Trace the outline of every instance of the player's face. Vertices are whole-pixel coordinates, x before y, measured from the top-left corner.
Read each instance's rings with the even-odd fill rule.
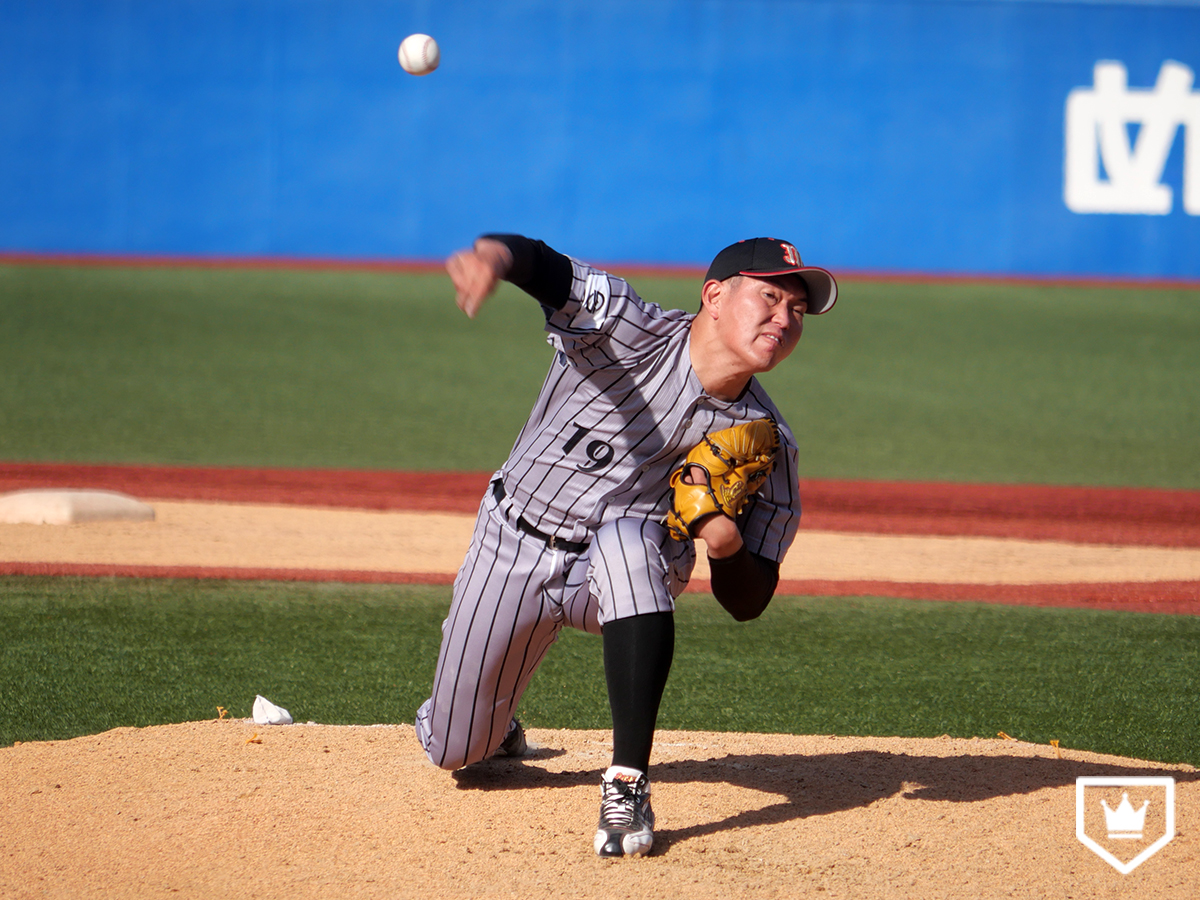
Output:
[[[782,362],[794,349],[802,334],[804,314],[807,310],[807,293],[803,280],[795,274],[765,278],[746,276],[735,277],[724,283],[718,307],[717,329],[727,349],[744,361],[749,371],[765,372]]]

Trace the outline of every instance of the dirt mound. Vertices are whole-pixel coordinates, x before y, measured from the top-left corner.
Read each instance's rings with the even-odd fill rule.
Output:
[[[1198,770],[1001,740],[862,738],[660,732],[655,749],[654,803],[658,821],[654,854],[643,860],[600,861],[591,852],[600,774],[610,754],[608,732],[528,730],[536,751],[526,759],[489,761],[451,776],[426,763],[410,726],[257,726],[245,719],[116,730],[69,741],[20,744],[0,750],[3,825],[0,829],[0,897],[230,896],[281,897],[634,897],[804,896],[938,898],[1153,897],[1171,900],[1200,896],[1200,848],[1191,823],[1200,804]],[[1174,840],[1128,875],[1120,874],[1075,838],[1077,776],[1174,776],[1178,833]]]

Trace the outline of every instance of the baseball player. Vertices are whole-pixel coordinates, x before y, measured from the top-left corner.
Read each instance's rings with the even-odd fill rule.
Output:
[[[649,764],[658,709],[674,654],[674,601],[690,579],[697,538],[705,543],[716,600],[738,621],[755,618],[765,609],[777,585],[779,566],[796,533],[800,513],[796,438],[753,375],[772,369],[793,351],[807,314],[825,313],[836,302],[836,282],[826,270],[804,266],[793,245],[770,237],[740,241],[717,254],[704,280],[698,313],[666,310],[642,300],[626,282],[519,235],[484,235],[446,262],[461,309],[472,318],[500,280],[509,280],[541,303],[554,358],[529,418],[483,499],[469,550],[455,581],[430,697],[416,713],[417,736],[432,763],[451,771],[495,755],[522,756],[528,747],[514,711],[536,668],[564,625],[602,635],[604,667],[613,725],[612,765],[602,774],[600,815],[593,845],[598,856],[644,856],[654,843]]]

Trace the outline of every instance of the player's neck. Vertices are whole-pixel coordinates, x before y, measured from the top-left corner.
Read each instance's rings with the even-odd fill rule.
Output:
[[[694,322],[691,331],[689,346],[690,359],[693,370],[706,393],[720,400],[735,401],[741,396],[755,373],[745,370],[744,364],[725,348],[702,323]]]

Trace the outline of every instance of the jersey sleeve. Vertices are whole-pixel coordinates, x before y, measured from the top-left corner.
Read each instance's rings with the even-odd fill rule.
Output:
[[[620,278],[572,259],[573,272],[572,285],[566,300],[559,309],[543,305],[550,342],[575,365],[582,368],[599,368],[636,360],[660,347],[690,321],[692,316],[680,310],[666,310],[642,300],[628,283]]]
[[[743,540],[750,552],[780,564],[794,540],[798,529],[801,513],[798,479],[798,455],[795,442],[790,433],[781,428],[781,445],[777,454],[776,463],[766,484],[749,500],[738,521]]]
[[[586,369],[599,368],[634,359],[651,352],[689,323],[692,316],[680,311],[666,311],[641,299],[630,285],[622,279],[561,254],[541,241],[514,234],[490,233],[481,236],[506,244],[514,261],[506,279],[536,299],[543,308],[550,343],[577,367]]]

